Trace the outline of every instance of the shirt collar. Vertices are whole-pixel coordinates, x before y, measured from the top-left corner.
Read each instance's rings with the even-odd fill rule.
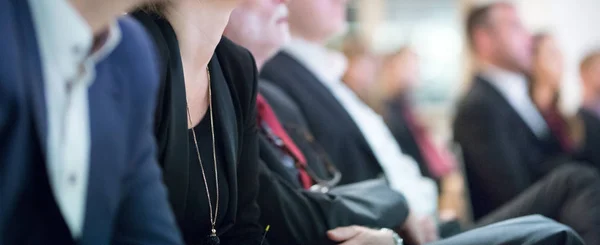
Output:
[[[341,83],[341,79],[347,68],[347,60],[342,53],[328,49],[321,45],[297,38],[293,38],[289,43],[284,46],[283,50],[285,51],[297,59],[310,70],[315,73],[322,82],[333,83]]]
[[[32,13],[38,41],[45,56],[51,57],[61,74],[68,79],[74,78],[78,75],[82,62],[89,58],[97,62],[104,58],[116,48],[121,38],[121,31],[114,22],[107,31],[105,38],[101,38],[103,42],[99,47],[92,51],[95,40],[94,35],[89,25],[72,5],[66,0],[56,0],[52,1],[44,0],[28,0]]]
[[[497,89],[505,96],[507,100],[514,102],[529,98],[529,88],[526,76],[525,75],[509,71],[503,69],[492,65],[485,65],[480,72],[482,77],[488,81]]]

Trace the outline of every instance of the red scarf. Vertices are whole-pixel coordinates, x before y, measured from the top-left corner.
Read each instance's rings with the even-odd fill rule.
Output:
[[[424,126],[417,122],[410,108],[404,106],[403,114],[407,122],[407,126],[412,133],[427,166],[433,176],[437,178],[441,178],[453,171],[456,167],[455,160],[451,153],[443,149],[437,147],[430,138]]]
[[[294,158],[295,162],[300,165],[297,169],[299,173],[299,178],[302,185],[305,189],[309,189],[312,185],[312,181],[305,168],[307,165],[306,158],[294,142],[287,133],[281,124],[270,106],[264,97],[260,94],[257,95],[257,110],[258,114],[257,118],[260,126],[262,122],[265,122],[272,131],[272,133],[280,139],[282,144],[275,144],[279,147],[287,154]]]
[[[569,126],[565,119],[559,112],[558,108],[554,108],[544,113],[542,113],[544,118],[548,125],[552,133],[558,140],[561,146],[562,150],[568,153],[572,153],[575,149],[575,143],[570,136],[569,131]]]

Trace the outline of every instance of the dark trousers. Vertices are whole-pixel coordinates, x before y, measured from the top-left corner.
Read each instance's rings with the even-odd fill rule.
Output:
[[[585,244],[577,234],[570,228],[544,217],[537,215],[533,215],[509,220],[472,230],[428,245],[523,245],[583,245]]]
[[[527,215],[538,214],[557,221],[570,227],[578,233],[588,245],[600,245],[600,176],[594,168],[576,164],[565,164],[552,172],[505,205],[483,218],[476,223],[478,227],[513,218]]]

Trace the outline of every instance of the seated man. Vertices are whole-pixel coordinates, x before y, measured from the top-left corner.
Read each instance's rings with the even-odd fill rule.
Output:
[[[149,0],[55,0],[2,0],[0,4],[0,30],[3,36],[0,40],[0,166],[0,244],[147,244],[174,245],[183,243],[168,202],[167,195],[156,161],[156,145],[152,132],[152,116],[158,84],[156,57],[150,39],[139,24],[129,17],[116,18],[123,12]]]
[[[525,202],[514,206],[521,212],[528,208],[571,226],[582,235],[588,244],[600,244],[600,209],[595,196],[586,194],[587,190],[596,192],[598,186],[596,169],[576,165],[568,167],[570,158],[561,150],[560,143],[530,98],[528,90],[529,85],[526,76],[531,67],[531,37],[524,28],[513,5],[500,2],[474,9],[468,17],[467,28],[470,44],[478,62],[478,72],[471,89],[459,105],[454,125],[454,138],[462,146],[473,204],[474,217],[478,219],[516,199],[527,199],[526,195],[538,196],[547,201]],[[561,213],[547,213],[549,207],[556,208],[560,201],[565,208]],[[531,190],[538,188],[543,189],[544,185],[555,186],[540,193]],[[571,181],[575,180],[579,181],[584,177],[590,180],[573,186]],[[564,193],[570,193],[581,198],[565,198]],[[585,212],[580,211],[583,206],[587,207]],[[573,177],[560,177],[569,174]]]
[[[261,72],[261,77],[283,90],[298,106],[315,138],[342,174],[341,184],[352,183],[379,177],[385,175],[390,183],[390,187],[404,195],[413,214],[429,226],[434,226],[437,201],[437,189],[433,180],[423,177],[416,162],[411,158],[403,153],[381,118],[365,104],[347,87],[340,81],[345,69],[343,55],[330,53],[322,47],[327,40],[345,27],[345,1],[293,1],[289,3],[290,11],[290,28],[293,38],[274,58],[265,65]]]
[[[437,192],[434,182],[422,176],[418,167],[412,158],[403,154],[393,136],[381,118],[362,102],[339,80],[344,69],[336,66],[344,63],[340,56],[325,48],[324,44],[329,37],[339,31],[345,22],[344,13],[345,5],[344,1],[291,1],[290,5],[290,27],[294,40],[262,68],[261,75],[267,82],[277,86],[296,103],[316,141],[321,145],[343,176],[341,183],[351,183],[385,175],[391,188],[403,194],[407,201],[412,215],[416,217],[420,225],[412,226],[417,234],[424,234],[426,240],[435,239]],[[486,224],[520,216],[539,213],[570,225],[574,225],[575,230],[594,239],[598,216],[573,213],[577,210],[600,211],[600,179],[597,174],[585,167],[575,166],[567,166],[555,174],[547,176],[540,184],[533,187],[484,220]],[[545,192],[555,190],[561,191],[551,196]],[[576,215],[578,219],[570,219],[569,211]],[[541,209],[537,203],[544,203],[548,205]],[[276,113],[285,114],[286,110]],[[312,18],[305,18],[308,14]]]
[[[353,225],[386,228],[400,228],[405,221],[408,214],[408,208],[403,196],[399,193],[390,189],[384,180],[367,181],[347,186],[333,188],[339,180],[339,173],[335,174],[335,167],[325,168],[319,153],[315,152],[310,145],[303,141],[297,144],[291,140],[265,98],[259,93],[257,101],[260,155],[261,161],[259,203],[263,214],[261,218],[264,225],[270,225],[271,229],[268,236],[271,243],[280,244],[328,244],[333,243],[327,236],[327,231],[334,228]],[[289,37],[287,22],[279,20],[287,16],[287,9],[284,1],[262,1],[255,0],[247,2],[233,12],[224,35],[249,49],[255,57],[257,68],[261,68],[265,61],[271,57]],[[262,84],[263,91],[272,99],[279,99],[277,106],[287,106],[286,110],[294,110],[293,104],[285,97],[277,98],[278,90],[269,90],[268,85]],[[297,137],[305,132],[296,129],[289,132]],[[301,126],[303,120],[300,116],[293,119]]]
[[[404,220],[406,213],[391,208],[403,209],[397,193],[391,192],[387,186],[378,186],[367,191],[369,184],[359,186],[365,189],[357,189],[356,185],[350,185],[334,188],[328,193],[308,190],[313,183],[326,187],[335,184],[319,179],[328,175],[315,149],[310,146],[311,139],[297,106],[279,90],[275,87],[263,84],[260,89],[278,110],[288,112],[283,115],[284,120],[293,121],[288,128],[291,135],[304,135],[297,144],[291,140],[266,101],[259,94],[258,105],[258,116],[262,130],[261,149],[261,157],[264,163],[261,175],[260,205],[263,212],[263,222],[273,228],[268,237],[273,244],[330,244],[334,242],[350,241],[359,244],[395,244],[393,233],[388,230],[383,231],[356,226],[344,227],[337,226],[354,224],[394,228],[399,220]],[[278,23],[278,13],[285,13],[285,7],[280,1],[262,0],[251,0],[233,12],[230,22],[225,32],[228,37],[249,48],[255,57],[259,68],[276,51],[285,39],[287,28],[283,23]],[[540,237],[539,242],[552,242],[556,244],[581,244],[580,240],[570,229],[539,217],[528,217],[476,231],[439,244],[512,244],[522,244],[532,236]],[[521,229],[520,234],[508,236],[501,233],[504,229]],[[332,241],[325,239],[325,230],[337,228],[328,232],[328,236]],[[376,185],[377,181],[373,181],[371,186]],[[345,193],[354,192],[354,196]],[[531,244],[548,244],[535,242]]]

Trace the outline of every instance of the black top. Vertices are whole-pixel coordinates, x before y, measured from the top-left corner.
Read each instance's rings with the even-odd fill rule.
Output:
[[[221,193],[222,200],[228,200],[226,209],[219,210],[219,223],[216,229],[223,245],[256,245],[260,243],[264,229],[258,224],[260,213],[256,200],[258,189],[258,150],[256,120],[256,110],[257,72],[253,58],[248,51],[224,37],[217,46],[209,65],[212,81],[213,110],[218,136],[216,140],[221,153],[219,163],[223,168],[223,172],[228,188]],[[187,119],[185,85],[181,57],[176,34],[170,24],[163,18],[142,12],[136,12],[131,14],[142,23],[154,40],[160,55],[160,68],[162,81],[158,96],[155,126],[159,152],[159,162],[163,168],[164,181],[169,191],[169,198],[178,223],[188,244],[192,242],[186,239],[209,236],[210,230],[195,226],[194,222],[189,222],[188,214],[198,214],[194,219],[200,219],[210,212],[205,202],[199,201],[200,205],[190,205],[197,201],[191,200],[199,191],[191,190],[190,186],[202,186],[198,180],[199,172],[194,170],[197,163],[189,156],[196,153],[191,149]],[[204,195],[205,191],[199,193]]]
[[[261,77],[279,88],[290,98],[295,102],[306,120],[308,128],[342,174],[341,184],[346,184],[376,178],[383,174],[382,170],[370,147],[359,128],[348,113],[331,92],[315,75],[295,58],[285,52],[281,52],[265,64],[261,72]]]
[[[207,232],[211,230],[210,213],[204,180],[203,181],[202,169],[198,160],[195,143],[191,129],[189,135],[189,176],[188,197],[186,206],[191,207],[205,207],[201,209],[187,209],[183,220],[181,229],[183,230],[184,238],[188,243],[197,244],[202,242],[206,237]],[[196,134],[198,146],[210,194],[214,216],[217,198],[216,193],[215,172],[213,158],[212,138],[211,134],[210,113],[209,109],[198,125],[193,128]],[[216,155],[219,185],[219,211],[216,224],[217,228],[223,224],[223,210],[228,210],[229,202],[228,198],[229,186],[224,165],[222,146],[216,140]],[[219,125],[218,118],[215,118],[215,139],[222,137],[217,127]],[[223,82],[217,80],[212,82]]]
[[[462,149],[465,168],[472,201],[474,218],[479,218],[506,203],[536,182],[565,160],[560,143],[550,132],[543,137],[537,137],[504,97],[489,82],[478,76],[474,80],[473,86],[459,105],[453,128],[455,140],[459,143]]]

